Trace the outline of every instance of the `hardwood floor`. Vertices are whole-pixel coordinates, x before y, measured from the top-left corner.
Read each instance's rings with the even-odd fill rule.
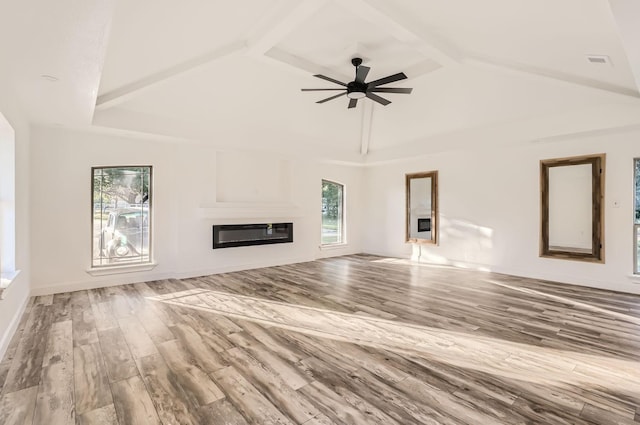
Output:
[[[32,298],[0,367],[0,424],[121,424],[557,424],[640,424],[640,296],[631,295],[494,274],[412,264],[405,261],[360,255],[182,280],[166,280]]]

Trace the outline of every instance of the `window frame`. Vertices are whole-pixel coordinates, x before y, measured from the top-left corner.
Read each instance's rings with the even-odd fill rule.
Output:
[[[16,267],[16,160],[16,136],[13,126],[0,111],[0,236],[0,301],[5,297],[5,293],[15,280],[20,272]]]
[[[605,264],[605,234],[604,230],[605,218],[605,181],[606,153],[571,157],[540,160],[540,257],[545,258],[591,262]],[[554,167],[574,166],[577,165],[590,165],[592,176],[591,210],[592,218],[591,229],[592,235],[591,252],[583,253],[550,247],[549,222],[550,208],[549,189],[550,185],[549,176],[549,170]]]
[[[124,269],[135,269],[152,265],[155,266],[153,255],[153,222],[154,224],[153,215],[153,165],[117,165],[115,166],[95,166],[91,167],[91,186],[90,190],[91,194],[91,200],[90,204],[91,208],[90,219],[91,233],[90,244],[91,242],[90,255],[90,266],[88,271],[101,271]],[[95,210],[94,195],[95,171],[103,169],[116,169],[119,168],[149,168],[148,199],[148,210],[147,214],[148,220],[148,250],[147,259],[143,261],[104,264],[94,265],[94,242],[95,238],[94,219]]]
[[[634,158],[633,165],[633,172],[634,176],[633,185],[634,190],[633,195],[633,239],[633,262],[634,260],[633,269],[633,276],[640,276],[640,266],[638,263],[639,258],[638,257],[639,246],[638,245],[638,233],[640,230],[640,218],[636,217],[637,199],[637,195],[639,188],[640,182],[638,181],[639,175],[640,161],[640,157]]]
[[[438,170],[432,170],[434,171],[405,174],[405,212],[406,216],[405,221],[405,243],[429,244],[438,245],[439,228],[438,189]],[[421,179],[423,178],[431,178],[431,183],[430,187],[431,191],[430,201],[431,207],[430,215],[431,223],[431,239],[415,238],[411,237],[411,181],[414,179]]]
[[[321,235],[320,233],[321,242],[320,246],[323,248],[343,245],[347,245],[346,224],[346,185],[342,183],[332,180],[323,178],[321,181],[321,204],[323,199],[322,192],[322,188],[325,183],[336,185],[341,188],[341,203],[340,226],[339,241],[335,242],[326,243],[322,242],[323,230],[322,203],[321,206]]]

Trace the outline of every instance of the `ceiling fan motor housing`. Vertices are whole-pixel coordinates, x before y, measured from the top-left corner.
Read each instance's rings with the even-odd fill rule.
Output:
[[[366,97],[367,88],[367,84],[354,81],[347,83],[347,97],[354,99],[358,99]]]

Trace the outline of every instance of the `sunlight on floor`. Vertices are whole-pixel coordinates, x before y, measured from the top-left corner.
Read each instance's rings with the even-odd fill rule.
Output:
[[[577,301],[570,298],[560,296],[541,291],[512,285],[492,279],[482,279],[482,282],[501,287],[511,290],[537,296],[548,298],[563,303],[611,316],[618,320],[622,320],[633,324],[640,325],[640,318],[634,316],[603,308],[584,302]],[[454,265],[442,264],[422,263],[405,259],[391,258],[382,258],[371,262],[379,263],[403,265],[413,266],[432,269],[449,269],[453,270],[466,269],[470,269],[467,267]],[[490,273],[491,269],[484,267],[479,267],[471,270]]]
[[[486,279],[482,281],[484,282],[531,295],[535,295],[552,299],[564,303],[582,308],[587,310],[596,312],[611,316],[618,320],[622,320],[634,324],[640,325],[640,318],[595,306],[588,303],[573,300],[569,298],[531,289],[518,287],[494,280]]]
[[[618,391],[640,393],[640,363],[611,357],[549,348],[507,341],[500,339],[428,327],[356,314],[351,314],[202,289],[193,289],[154,297],[147,299],[200,310],[320,337],[334,339],[426,358],[432,357],[438,361],[499,376],[528,382],[561,386],[566,384],[593,388],[606,388]]]
[[[392,258],[386,258],[371,261],[375,263],[380,263],[404,265],[421,267],[425,268],[454,269],[463,269],[484,272],[491,272],[492,270],[487,266],[473,265],[460,262],[452,262],[444,257],[427,253],[420,256],[426,260],[422,261],[418,261],[406,259]]]

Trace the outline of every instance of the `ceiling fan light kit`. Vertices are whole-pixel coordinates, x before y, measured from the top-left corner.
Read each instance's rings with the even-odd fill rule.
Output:
[[[351,61],[356,70],[354,81],[347,83],[319,74],[313,76],[344,87],[342,88],[301,89],[303,91],[341,91],[343,92],[316,102],[317,103],[323,103],[340,97],[346,95],[350,100],[348,106],[349,109],[356,107],[358,100],[366,97],[384,106],[392,102],[374,93],[387,93],[410,94],[413,88],[384,88],[379,86],[406,79],[408,77],[403,73],[397,73],[368,83],[364,82],[371,68],[362,65],[362,59],[356,57]]]

